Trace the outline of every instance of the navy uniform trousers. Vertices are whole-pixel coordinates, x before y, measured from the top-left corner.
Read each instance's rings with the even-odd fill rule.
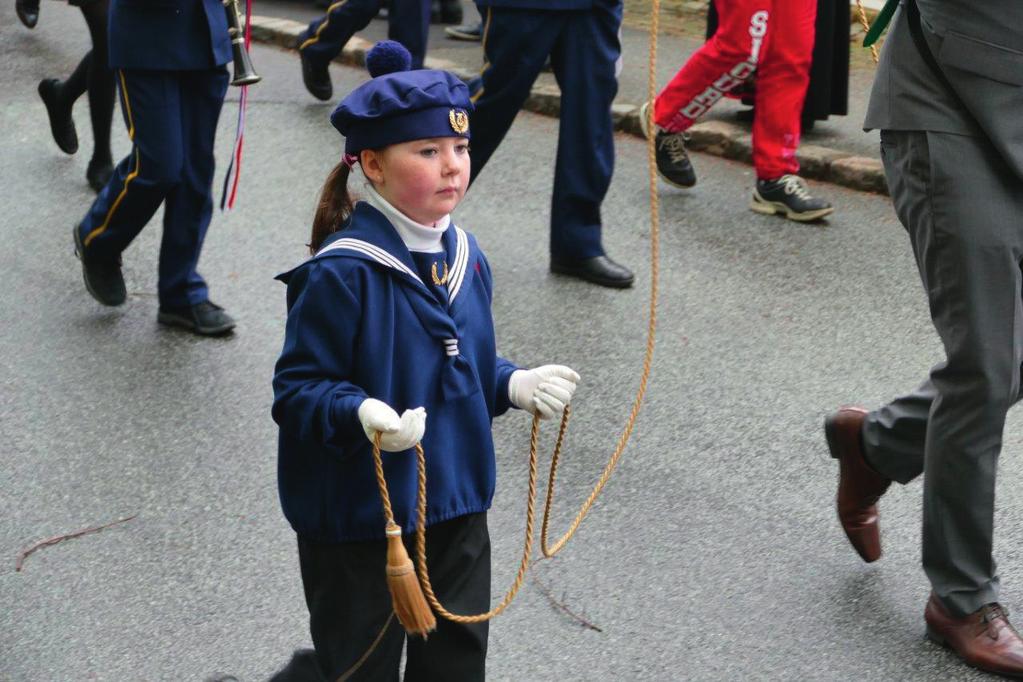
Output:
[[[619,36],[623,5],[621,0],[594,0],[589,8],[565,9],[541,9],[514,6],[507,0],[496,6],[479,2],[484,21],[482,87],[474,96],[476,110],[472,116],[471,162],[474,180],[502,141],[548,57],[562,94],[559,132],[551,211],[550,251],[553,257],[564,259],[584,259],[604,255],[601,239],[601,204],[610,184],[614,165],[614,146],[611,107],[617,91],[617,64],[621,51]],[[559,6],[554,0],[547,5]]]
[[[206,284],[196,269],[205,235],[212,216],[212,185],[214,170],[214,142],[217,123],[229,80],[227,69],[221,67],[208,70],[190,71],[144,71],[121,69],[118,73],[123,114],[133,146],[130,154],[118,164],[110,181],[93,204],[80,227],[84,247],[91,253],[114,256],[122,252],[164,203],[163,232],[159,260],[159,301],[161,306],[174,307],[194,305],[209,299]]]
[[[207,286],[195,269],[211,215],[215,133],[229,78],[224,65],[232,59],[225,12],[221,0],[163,0],[159,3],[134,0],[111,0],[109,31],[110,67],[116,71],[124,119],[134,147],[120,164],[78,227],[86,252],[101,257],[115,258],[129,245],[163,203],[165,209],[159,263],[159,300],[161,307],[180,307],[198,304],[208,299]]]
[[[315,64],[326,65],[336,57],[356,32],[366,27],[378,12],[386,0],[337,0],[330,5],[324,17],[313,21],[299,39],[299,46],[305,56]],[[422,68],[426,51],[429,28],[431,4],[430,0],[394,0],[388,4],[388,37],[406,47],[412,56],[412,69]]]

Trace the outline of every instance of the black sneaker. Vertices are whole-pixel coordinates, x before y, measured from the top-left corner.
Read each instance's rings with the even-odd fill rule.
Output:
[[[750,208],[755,212],[772,215],[779,213],[791,220],[802,222],[814,221],[832,213],[834,209],[828,202],[810,195],[805,180],[796,175],[788,174],[774,180],[757,180]]]
[[[447,27],[444,29],[445,35],[449,38],[458,40],[478,42],[482,40],[482,21],[472,25],[468,24],[459,26]]]
[[[318,99],[324,101],[331,99],[333,92],[333,88],[328,69],[328,65],[316,65],[306,56],[302,50],[299,50],[304,85],[311,94]]]
[[[38,84],[38,92],[47,110],[52,135],[58,147],[67,154],[74,154],[78,149],[78,139],[70,107],[63,106],[59,92],[61,85],[58,79],[45,79]]]
[[[201,303],[189,306],[177,307],[160,307],[157,318],[159,323],[170,326],[180,327],[204,336],[218,336],[230,332],[236,325],[235,320],[225,312],[223,308],[207,300]]]
[[[672,133],[655,126],[655,146],[657,170],[663,180],[672,185],[683,188],[688,188],[696,185],[696,175],[685,148],[685,143],[688,139],[688,135],[684,132]],[[641,106],[639,113],[642,131],[648,139],[651,133],[647,119],[650,101]]]
[[[99,258],[89,255],[82,243],[80,228],[76,225],[73,230],[73,235],[75,246],[75,253],[82,263],[84,281],[87,291],[101,304],[109,306],[118,306],[123,304],[127,297],[125,284],[121,271],[121,261],[120,256],[113,258]]]

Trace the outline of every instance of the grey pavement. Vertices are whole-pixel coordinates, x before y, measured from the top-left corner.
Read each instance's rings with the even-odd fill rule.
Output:
[[[160,228],[156,220],[124,254],[130,300],[122,309],[104,309],[87,297],[68,233],[92,200],[83,177],[91,143],[84,102],[75,110],[82,151],[65,158],[51,141],[34,85],[43,77],[69,73],[87,45],[84,22],[64,3],[44,3],[40,25],[31,33],[7,17],[0,25],[0,173],[2,305],[0,435],[4,444],[0,502],[0,681],[199,680],[218,672],[249,682],[265,679],[309,639],[293,534],[280,514],[275,484],[275,428],[270,418],[270,377],[283,335],[285,289],[271,277],[301,260],[319,187],[343,149],[326,118],[332,106],[312,101],[302,87],[294,53],[257,45],[252,58],[265,81],[253,88],[240,202],[234,213],[214,216],[200,267],[216,300],[239,318],[238,334],[223,340],[202,340],[156,326],[155,271]],[[824,413],[845,402],[876,404],[914,386],[940,354],[906,240],[885,197],[811,183],[838,206],[833,221],[807,226],[753,214],[745,207],[754,179],[749,166],[695,153],[700,183],[690,191],[660,188],[662,218],[659,336],[647,402],[618,472],[573,541],[558,558],[534,569],[547,591],[602,630],[587,630],[558,610],[532,580],[491,629],[490,680],[973,680],[981,677],[923,638],[922,612],[928,589],[919,565],[920,484],[895,489],[882,501],[885,558],[864,566],[843,538],[832,509],[836,469],[826,453],[820,426]],[[556,120],[523,113],[455,216],[478,236],[494,267],[499,352],[525,365],[554,361],[573,365],[583,376],[561,470],[555,527],[562,530],[609,456],[637,386],[644,339],[650,237],[644,144],[632,136],[617,135],[617,172],[604,208],[608,252],[638,270],[638,288],[618,293],[547,274],[547,228]],[[512,582],[522,537],[529,419],[517,412],[495,422],[500,484],[490,519],[494,547],[494,600]],[[1023,604],[1023,423],[1011,416],[998,492],[996,545],[1009,608]],[[138,513],[137,518],[108,530],[41,549],[14,572],[16,553],[39,540]],[[219,186],[232,136],[237,93],[232,92],[218,132]],[[354,87],[365,74],[340,65],[331,71],[339,90]],[[129,150],[123,127],[115,121],[116,153]]]

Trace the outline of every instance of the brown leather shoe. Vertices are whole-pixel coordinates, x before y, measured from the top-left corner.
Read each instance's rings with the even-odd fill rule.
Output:
[[[961,618],[953,617],[932,592],[925,610],[925,620],[927,624],[927,636],[940,645],[950,647],[968,664],[982,670],[1012,677],[1023,677],[1023,639],[1010,623],[1005,609],[996,603],[986,605],[976,612]]]
[[[844,407],[825,418],[825,434],[832,457],[838,459],[840,465],[837,498],[838,517],[851,544],[865,562],[874,562],[881,557],[880,535],[878,522],[877,501],[889,486],[891,481],[874,471],[867,463],[864,457],[861,436],[861,430],[867,411],[858,407]]]

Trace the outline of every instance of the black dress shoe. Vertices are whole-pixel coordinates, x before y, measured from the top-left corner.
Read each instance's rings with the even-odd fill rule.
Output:
[[[158,322],[165,325],[183,328],[202,336],[216,336],[223,335],[231,331],[236,325],[236,321],[219,306],[208,300],[195,305],[178,307],[167,307],[161,306],[158,313]]]
[[[118,306],[126,302],[126,289],[121,270],[121,262],[119,256],[112,258],[101,258],[89,254],[83,245],[79,225],[73,228],[73,235],[75,246],[75,253],[82,263],[84,281],[88,292],[101,304],[109,306]]]
[[[37,26],[39,10],[39,0],[16,0],[16,13],[20,20],[27,28],[31,29]]]
[[[550,268],[551,272],[580,279],[603,286],[615,288],[630,288],[634,281],[634,274],[625,267],[615,262],[606,256],[597,256],[592,258],[576,260],[561,260],[552,258]]]
[[[319,100],[326,101],[332,98],[333,91],[332,85],[327,64],[320,66],[315,64],[299,49],[302,70],[303,82],[308,91]]]
[[[93,157],[90,161],[87,168],[86,177],[88,183],[93,190],[98,193],[104,188],[109,181],[113,173],[113,166],[110,158],[101,158]]]
[[[78,139],[70,107],[66,107],[62,102],[59,91],[61,85],[58,79],[45,79],[38,84],[38,92],[47,110],[52,135],[58,147],[67,154],[74,154],[78,149]]]

